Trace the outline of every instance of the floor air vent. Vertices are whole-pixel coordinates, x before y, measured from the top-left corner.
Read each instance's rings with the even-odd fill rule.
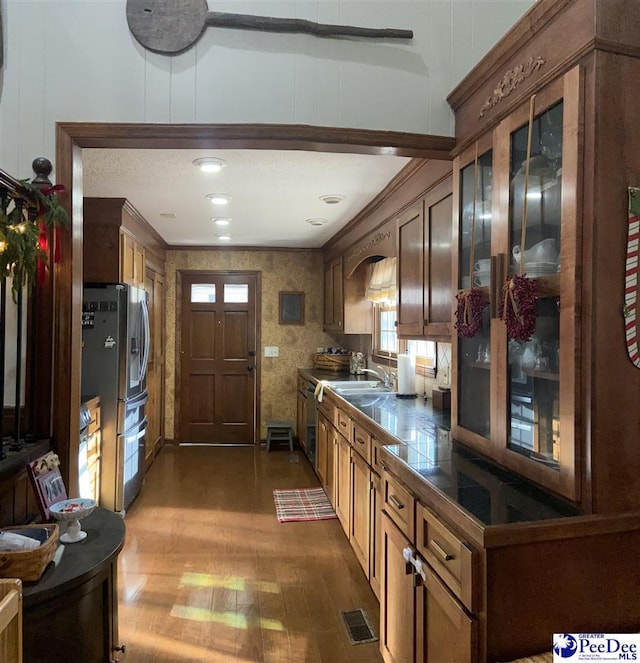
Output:
[[[342,616],[351,644],[359,644],[373,642],[377,641],[378,639],[365,611],[361,609],[347,611],[342,611]]]
[[[297,454],[294,453],[289,455],[288,460],[289,463],[298,463],[301,461],[300,460]]]

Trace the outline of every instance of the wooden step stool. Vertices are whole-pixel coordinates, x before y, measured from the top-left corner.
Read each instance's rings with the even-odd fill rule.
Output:
[[[286,421],[267,421],[267,428],[266,449],[268,453],[271,449],[271,442],[288,442],[290,451],[293,452],[293,432],[291,423]]]

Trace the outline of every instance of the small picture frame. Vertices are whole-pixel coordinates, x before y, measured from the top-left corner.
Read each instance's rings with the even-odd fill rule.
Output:
[[[59,467],[59,460],[57,455],[53,453],[48,453],[35,460],[27,465],[27,469],[36,498],[43,522],[50,520],[50,506],[67,498],[66,488]]]
[[[280,291],[279,296],[279,324],[284,325],[304,325],[305,315],[305,296],[304,292],[298,291]]]

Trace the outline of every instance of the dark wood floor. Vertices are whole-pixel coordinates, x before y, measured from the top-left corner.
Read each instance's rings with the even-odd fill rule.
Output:
[[[351,645],[342,622],[341,611],[364,608],[378,631],[379,606],[337,520],[280,524],[276,519],[272,493],[273,489],[317,486],[317,479],[300,451],[294,452],[299,462],[290,462],[290,452],[238,447],[167,447],[161,452],[148,472],[144,489],[126,516],[127,538],[119,563],[119,609],[120,641],[127,645],[127,663],[224,662],[228,661],[294,663],[380,663],[378,643]]]

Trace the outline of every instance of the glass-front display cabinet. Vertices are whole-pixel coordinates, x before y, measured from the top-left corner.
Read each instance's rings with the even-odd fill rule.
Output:
[[[472,337],[461,337],[456,330],[453,346],[453,436],[512,470],[573,501],[579,500],[574,422],[577,415],[575,358],[578,345],[576,263],[578,225],[577,220],[580,72],[575,68],[514,110],[492,130],[457,156],[454,165],[454,198],[458,253],[454,273],[459,293],[471,287],[481,289],[484,308],[477,310],[478,329]],[[525,275],[536,282],[535,329],[528,341],[509,338],[502,314],[502,294],[505,283],[515,275]]]

